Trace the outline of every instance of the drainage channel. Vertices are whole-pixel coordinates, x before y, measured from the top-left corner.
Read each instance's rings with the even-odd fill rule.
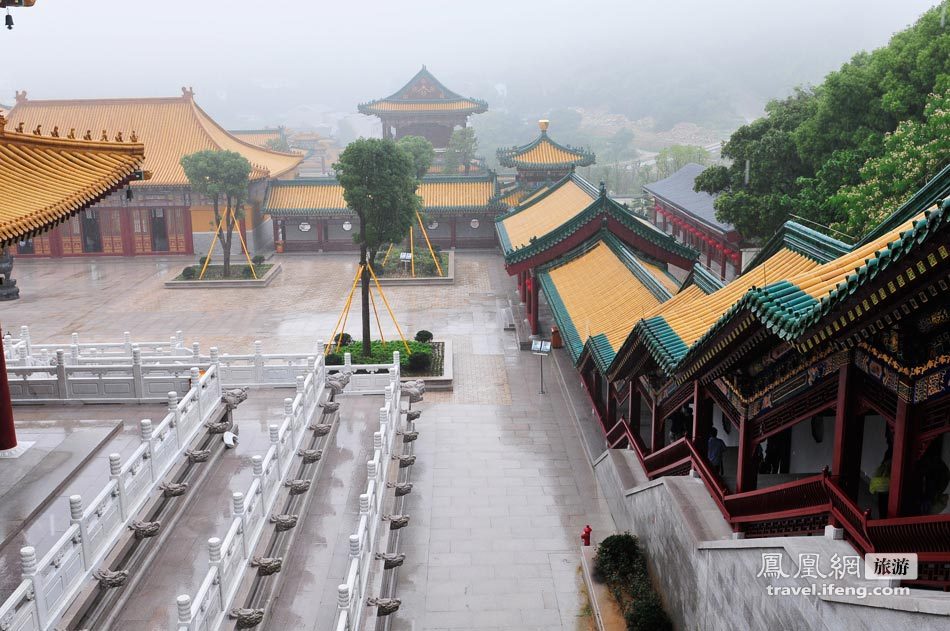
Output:
[[[265,629],[272,613],[268,605],[279,588],[282,565],[292,547],[299,529],[293,526],[288,530],[280,531],[276,529],[266,541],[259,543],[255,551],[260,559],[281,559],[281,562],[262,563],[254,574],[248,573],[242,580],[242,585],[235,600],[235,606],[247,609],[263,610],[263,618],[257,628]],[[278,511],[276,505],[273,512],[302,517],[306,514],[318,480],[322,472],[325,460],[322,456],[340,425],[340,410],[331,412],[323,411],[318,424],[312,426],[313,431],[306,445],[301,445],[301,453],[309,453],[309,458],[303,455],[292,479],[306,482],[307,490],[298,494],[290,493]],[[226,619],[221,627],[240,629],[239,621]],[[330,402],[336,397],[331,394]],[[312,461],[319,454],[319,460]]]

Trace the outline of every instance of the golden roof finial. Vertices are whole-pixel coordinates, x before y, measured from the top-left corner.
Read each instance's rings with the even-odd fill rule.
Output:
[[[60,137],[59,130],[58,126],[54,126],[53,130],[50,135],[55,138],[59,138]]]
[[[75,128],[70,128],[70,130],[68,133],[67,138],[73,140],[75,139]]]
[[[549,120],[547,119],[541,119],[538,121],[540,129],[542,132],[546,132],[548,130],[549,124]]]
[[[41,135],[41,124],[38,124],[34,130],[33,129],[33,134],[36,135]]]
[[[87,130],[82,138],[85,140],[90,141],[94,138],[92,138],[91,130]]]
[[[136,133],[133,129],[130,136],[130,142],[134,143],[138,143],[138,138]]]
[[[103,128],[101,135],[100,141],[104,142],[108,142],[108,136],[107,131]]]
[[[124,142],[123,137],[123,135],[121,131],[116,132],[115,141],[118,142]]]

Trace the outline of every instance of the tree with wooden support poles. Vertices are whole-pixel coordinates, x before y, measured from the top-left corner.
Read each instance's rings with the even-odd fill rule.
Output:
[[[422,201],[416,194],[419,182],[415,165],[410,155],[392,140],[360,139],[348,145],[334,166],[347,205],[359,218],[359,231],[353,236],[360,246],[363,355],[371,355],[370,338],[370,270],[380,249],[386,244],[400,241],[407,235]]]

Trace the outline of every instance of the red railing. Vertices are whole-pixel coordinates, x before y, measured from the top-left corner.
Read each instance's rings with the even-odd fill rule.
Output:
[[[868,519],[868,511],[862,511],[846,493],[829,477],[825,476],[824,485],[831,507],[832,514],[845,530],[863,553],[875,552],[874,546],[868,537],[867,527]]]
[[[765,513],[783,517],[793,517],[824,512],[828,512],[830,506],[827,493],[824,486],[825,474],[817,475],[765,488],[726,496],[723,501],[731,523],[738,523],[752,521],[760,521]]]
[[[828,513],[845,531],[855,547],[863,554],[875,552],[906,552],[909,546],[918,553],[921,564],[950,563],[948,544],[950,540],[950,515],[921,516],[871,520],[868,511],[862,509],[839,487],[835,478],[828,475],[827,469],[822,473],[790,482],[748,492],[731,494],[718,475],[714,473],[691,440],[685,437],[653,453],[648,453],[639,436],[632,433],[628,423],[622,418],[609,428],[605,427],[599,408],[595,401],[594,409],[610,447],[624,446],[634,451],[648,477],[652,479],[673,473],[680,473],[687,463],[698,473],[725,518],[737,529],[746,524]],[[925,579],[917,582],[945,586],[943,579],[933,581]],[[582,380],[589,397],[590,391]]]
[[[690,459],[690,452],[687,444],[690,441],[684,437],[659,450],[644,457],[644,464],[650,478],[659,477],[672,470],[677,469],[683,465],[685,460]]]
[[[947,546],[950,541],[950,515],[937,515],[871,520],[866,525],[869,538],[874,544],[875,552],[906,552],[908,542],[913,542],[914,550],[931,561],[950,561],[950,553]]]

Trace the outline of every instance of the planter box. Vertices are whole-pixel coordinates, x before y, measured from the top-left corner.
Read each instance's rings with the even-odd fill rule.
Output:
[[[281,271],[281,265],[278,263],[273,265],[262,278],[256,279],[233,278],[225,280],[173,280],[165,281],[164,285],[166,288],[179,289],[209,289],[232,288],[260,288],[267,287]]]
[[[446,270],[442,270],[447,274],[442,277],[434,276],[410,278],[396,278],[392,277],[378,276],[379,283],[383,286],[402,286],[425,285],[449,285],[454,284],[455,260],[455,251],[444,252],[447,256],[448,261]]]

